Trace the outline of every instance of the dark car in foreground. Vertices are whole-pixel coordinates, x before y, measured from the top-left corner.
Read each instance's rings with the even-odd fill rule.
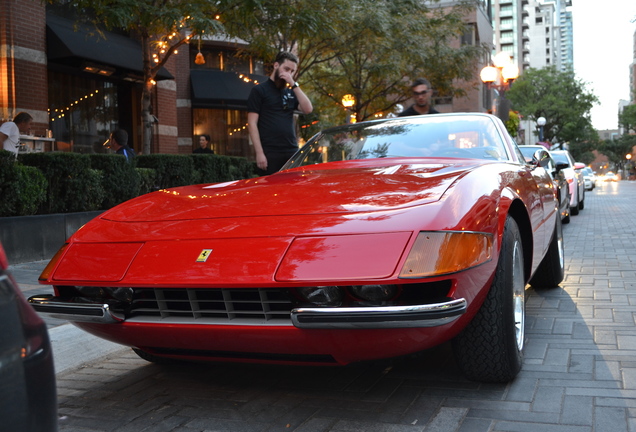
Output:
[[[45,269],[39,280],[54,287],[55,294],[30,297],[37,311],[69,320],[90,333],[133,348],[138,355],[155,363],[170,360],[225,361],[315,365],[336,365],[412,354],[452,340],[458,366],[465,375],[474,380],[499,382],[512,380],[521,368],[525,338],[525,290],[527,282],[538,288],[555,288],[564,278],[563,236],[554,184],[544,165],[529,166],[497,116],[470,113],[428,115],[363,122],[322,131],[307,142],[277,174],[219,184],[196,185],[158,191],[129,201],[103,213],[73,235]]]
[[[566,224],[570,222],[570,190],[568,181],[563,170],[570,166],[564,163],[557,163],[552,157],[549,151],[544,147],[540,145],[520,145],[519,148],[528,163],[536,165],[543,159],[546,165],[546,169],[551,176],[554,182],[556,188],[562,222]]]
[[[57,432],[57,400],[55,376],[52,351],[45,323],[27,302],[8,270],[8,263],[4,250],[0,244],[0,430],[10,432]]]

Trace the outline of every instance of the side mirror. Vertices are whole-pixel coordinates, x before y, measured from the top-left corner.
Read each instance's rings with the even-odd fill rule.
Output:
[[[539,167],[545,168],[549,166],[551,161],[551,158],[549,154],[546,150],[540,149],[533,154],[532,163],[532,165],[537,166],[541,166]]]

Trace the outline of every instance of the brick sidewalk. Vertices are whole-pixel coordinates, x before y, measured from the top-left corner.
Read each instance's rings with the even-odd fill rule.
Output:
[[[83,368],[58,375],[61,431],[75,432],[118,431],[196,431],[397,432],[408,431],[477,432],[510,431],[573,432],[636,431],[636,333],[633,326],[636,309],[636,248],[635,223],[636,182],[605,183],[586,195],[585,209],[564,227],[566,251],[566,279],[558,289],[536,292],[528,289],[525,364],[517,379],[509,385],[486,385],[467,381],[457,374],[448,345],[407,359],[336,368],[217,364],[162,367],[146,363],[129,351],[119,352]]]

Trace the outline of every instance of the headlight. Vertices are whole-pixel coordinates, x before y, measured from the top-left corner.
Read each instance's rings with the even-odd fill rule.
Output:
[[[483,233],[461,232],[420,232],[414,244],[400,273],[400,278],[416,278],[436,276],[446,274],[453,273],[471,268],[488,261],[492,258],[492,235]]]
[[[77,286],[76,288],[79,293],[84,297],[92,299],[100,299],[105,297],[105,292],[102,287],[90,286]]]
[[[117,300],[123,302],[132,302],[134,290],[129,287],[107,287],[85,286],[77,286],[76,288],[80,295],[86,298],[94,300],[105,301],[109,299]]]
[[[297,288],[297,292],[306,300],[317,306],[339,306],[343,297],[343,293],[341,288],[337,286],[318,286],[316,287],[305,287]]]
[[[132,288],[128,287],[119,287],[115,288],[108,288],[107,291],[113,298],[120,301],[129,303],[132,302],[134,292]]]
[[[353,286],[349,287],[350,292],[357,298],[371,302],[383,302],[392,299],[398,293],[398,287],[395,285],[362,285],[360,286]]]

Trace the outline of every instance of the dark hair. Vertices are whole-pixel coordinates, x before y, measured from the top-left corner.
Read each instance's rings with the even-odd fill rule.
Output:
[[[32,116],[29,114],[25,112],[20,112],[13,118],[13,123],[18,124],[22,123],[26,123],[33,120]]]
[[[282,64],[285,60],[288,60],[293,62],[297,64],[299,63],[299,60],[297,56],[290,52],[282,51],[278,53],[276,57],[275,62],[276,63]]]
[[[117,129],[111,133],[112,138],[117,142],[120,146],[125,147],[127,146],[128,136],[127,132],[125,130],[121,129]]]
[[[412,88],[416,87],[420,85],[425,85],[430,89],[431,89],[431,85],[429,81],[425,78],[419,78],[415,80],[412,82],[411,87]]]
[[[206,134],[201,134],[200,137],[204,137],[208,143],[209,141],[210,143],[211,139],[210,135]]]

